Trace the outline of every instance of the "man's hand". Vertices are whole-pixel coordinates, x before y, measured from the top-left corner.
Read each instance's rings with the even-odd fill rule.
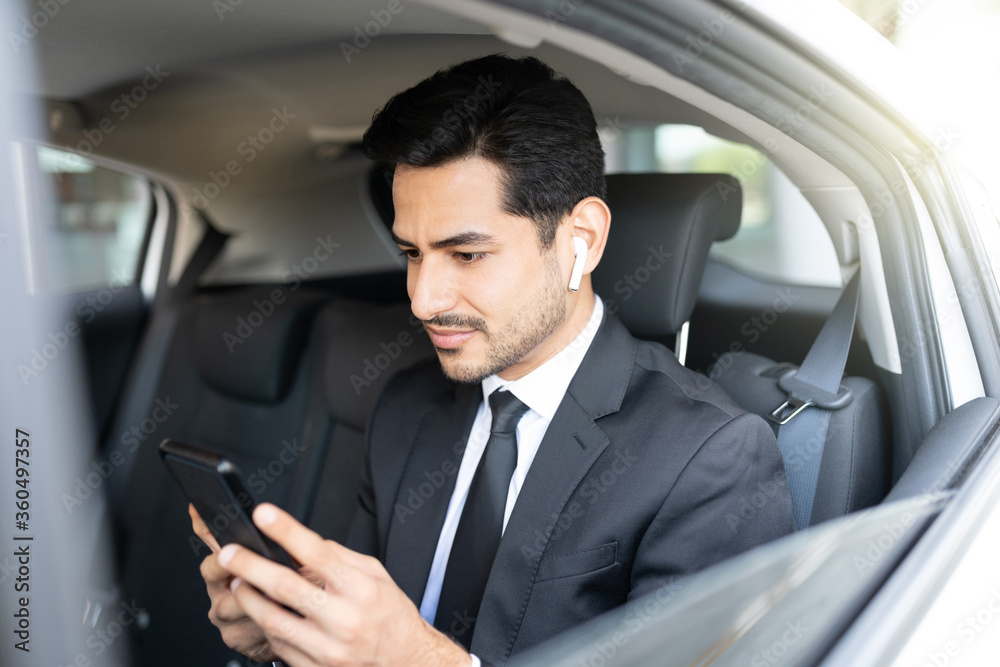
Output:
[[[267,645],[282,660],[297,667],[318,665],[443,666],[467,667],[472,663],[469,654],[423,620],[415,606],[395,584],[378,560],[352,551],[332,541],[326,541],[271,504],[263,504],[254,511],[254,521],[263,532],[280,545],[303,566],[302,572],[296,572],[236,545],[227,545],[218,555],[218,566],[236,577],[231,583],[231,597],[240,611],[245,613],[262,632]],[[299,612],[300,617],[282,605]]]
[[[189,513],[194,531],[211,549],[212,553],[204,559],[200,567],[201,574],[205,582],[211,602],[209,619],[220,631],[226,645],[258,662],[269,662],[275,660],[274,654],[263,632],[255,622],[247,616],[230,590],[232,575],[219,562],[220,546],[193,506],[189,504]]]

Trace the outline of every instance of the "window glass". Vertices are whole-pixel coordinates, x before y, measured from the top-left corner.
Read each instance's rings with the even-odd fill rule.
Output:
[[[732,239],[713,244],[712,256],[762,279],[791,284],[841,286],[841,276],[833,244],[820,218],[795,185],[761,152],[750,146],[724,140],[709,134],[699,127],[684,125],[661,125],[653,127],[602,128],[601,135],[606,154],[606,166],[609,173],[658,171],[663,172],[726,173],[738,178],[743,192],[743,209],[740,229]]]
[[[43,291],[78,292],[111,284],[124,285],[135,283],[143,238],[150,218],[152,199],[148,181],[139,177],[120,173],[97,165],[90,160],[75,154],[45,147],[37,147],[37,164],[41,179],[40,190],[43,194],[43,227],[36,254],[38,287]]]
[[[987,190],[978,179],[967,170],[960,167],[959,172],[961,176],[973,215],[972,219],[976,225],[995,281],[1000,284],[1000,223],[998,213],[1000,209],[1000,201],[995,200],[996,193]]]

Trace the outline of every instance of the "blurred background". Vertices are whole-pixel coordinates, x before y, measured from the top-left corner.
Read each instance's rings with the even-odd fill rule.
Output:
[[[995,205],[1000,201],[1000,131],[997,126],[997,115],[1000,98],[997,88],[1000,81],[1000,0],[839,0],[843,4],[896,45],[913,67],[924,76],[929,89],[934,90],[935,116],[946,129],[949,125],[956,140],[947,150],[972,170],[990,191]]]

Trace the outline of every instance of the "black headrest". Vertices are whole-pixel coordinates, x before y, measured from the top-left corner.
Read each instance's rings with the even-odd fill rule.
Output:
[[[408,302],[386,306],[375,306],[368,304],[339,302],[321,310],[317,322],[326,347],[324,365],[324,390],[331,413],[336,421],[350,425],[359,430],[364,430],[377,398],[387,381],[396,373],[424,359],[434,356],[435,352],[421,323],[412,316]]]
[[[594,288],[635,336],[642,338],[659,339],[675,334],[690,317],[697,298],[710,247],[714,241],[730,238],[738,230],[742,208],[742,196],[739,181],[727,174],[616,174],[607,176],[608,203],[612,214],[612,224],[603,258],[592,276]]]
[[[196,303],[196,343],[198,368],[205,382],[218,391],[230,396],[254,402],[273,403],[283,399],[295,374],[312,318],[318,306],[328,295],[303,289],[294,291],[285,286],[277,287],[271,286],[200,296]]]

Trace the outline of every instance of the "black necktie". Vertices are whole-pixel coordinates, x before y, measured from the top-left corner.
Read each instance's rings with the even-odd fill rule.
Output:
[[[502,534],[505,508],[510,482],[517,463],[516,426],[528,408],[510,392],[498,390],[489,395],[489,403],[493,415],[490,436],[472,482],[451,550],[443,582],[434,624],[437,629],[452,637],[468,650],[486,584]]]

